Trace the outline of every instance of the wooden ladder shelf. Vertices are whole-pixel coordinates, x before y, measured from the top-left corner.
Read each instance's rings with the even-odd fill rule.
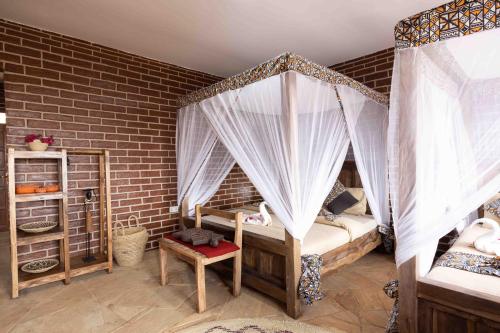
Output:
[[[78,150],[70,151],[65,150],[40,152],[30,151],[18,151],[11,147],[8,151],[8,187],[9,209],[11,261],[12,289],[12,298],[18,297],[20,290],[56,281],[64,281],[65,284],[69,284],[72,277],[104,269],[112,272],[112,244],[110,178],[109,154],[108,150],[100,150],[82,151]],[[99,166],[100,184],[99,188],[100,206],[100,249],[96,256],[96,260],[90,263],[84,263],[81,257],[70,257],[69,252],[68,199],[68,178],[67,161],[68,155],[83,155],[99,155]],[[53,193],[15,194],[15,167],[18,159],[56,159],[58,165],[59,183],[62,190]],[[33,234],[17,230],[16,204],[46,200],[59,200],[59,225],[55,228],[45,232]],[[18,260],[18,246],[29,245],[49,241],[59,241],[59,252],[60,262],[59,266],[41,274],[31,274],[20,271]],[[107,241],[105,245],[105,232]]]

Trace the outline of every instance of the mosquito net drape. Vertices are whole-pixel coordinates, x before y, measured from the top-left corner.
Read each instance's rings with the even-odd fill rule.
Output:
[[[231,155],[220,142],[201,111],[195,103],[184,108],[178,115],[176,132],[177,142],[176,140],[177,162],[178,204],[180,205],[184,198],[189,198],[188,206],[190,214],[192,214],[195,203],[205,204],[216,192],[222,182],[235,164],[234,158]]]
[[[391,97],[389,136],[391,196],[397,241],[396,260],[398,265],[419,254],[420,274],[425,274],[430,267],[439,238],[445,235],[489,198],[500,190],[500,67],[497,62],[500,57],[500,28],[467,36],[434,43],[425,46],[396,50]]]
[[[178,112],[177,144],[179,203],[188,196],[191,208],[195,203],[205,203],[214,193],[236,161],[294,238],[302,240],[312,225],[326,197],[331,190],[339,174],[348,149],[351,134],[358,167],[370,206],[379,224],[388,224],[388,219],[386,134],[387,130],[387,107],[373,101],[369,96],[383,102],[383,97],[341,75],[306,61],[299,57],[285,54],[244,73],[188,97],[189,104]],[[277,73],[272,72],[285,66],[298,66],[300,71],[286,70]],[[340,103],[338,89],[345,100],[344,111]],[[254,80],[255,75],[264,75],[260,80]],[[356,94],[356,88],[364,92]]]
[[[219,137],[262,196],[270,205],[275,213],[293,237],[302,240],[311,226],[325,198],[332,187],[339,173],[349,145],[349,138],[343,115],[333,85],[295,72],[286,72],[254,83],[239,89],[224,92],[201,102],[200,106]]]
[[[357,91],[348,87],[340,85],[337,87],[342,104],[356,162],[356,164],[371,211],[378,224],[388,227],[390,221],[389,198],[388,162],[387,149],[388,107],[370,99]]]

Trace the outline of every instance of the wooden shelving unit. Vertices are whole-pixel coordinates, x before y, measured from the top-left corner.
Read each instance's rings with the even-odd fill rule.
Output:
[[[68,204],[67,192],[68,188],[67,177],[67,150],[42,152],[24,151],[20,151],[10,148],[8,152],[8,185],[10,234],[11,256],[12,296],[15,299],[19,294],[19,290],[51,282],[62,280],[66,283],[70,283],[70,264],[69,253],[68,220],[67,214]],[[56,159],[58,163],[59,183],[61,188],[60,192],[40,194],[29,194],[17,195],[15,192],[15,170],[16,160],[20,159]],[[52,230],[38,234],[30,234],[17,230],[16,215],[16,203],[38,201],[43,200],[59,200],[59,226]],[[22,272],[18,266],[18,258],[17,247],[21,245],[28,245],[52,240],[58,240],[60,249],[60,262],[59,266],[41,274],[30,274]]]
[[[13,299],[19,296],[19,290],[61,280],[68,284],[73,277],[101,270],[107,270],[110,274],[112,270],[112,240],[110,178],[109,151],[105,150],[68,150],[42,152],[20,151],[11,148],[8,152],[8,174],[9,184],[8,188],[11,254],[12,294]],[[68,215],[68,180],[67,161],[68,155],[97,155],[99,159],[99,168],[100,240],[99,253],[95,253],[96,260],[88,263],[84,262],[81,256],[69,257]],[[15,165],[18,159],[58,159],[59,183],[61,187],[60,192],[38,194],[25,194],[19,195],[15,193]],[[16,204],[43,200],[59,200],[59,225],[55,228],[46,232],[35,234],[27,233],[17,229],[16,216]],[[60,253],[60,265],[46,272],[39,274],[31,274],[23,272],[19,269],[17,247],[23,245],[29,245],[47,241],[59,241]]]
[[[99,202],[100,212],[99,216],[100,222],[100,240],[99,253],[93,253],[97,260],[87,263],[82,261],[83,256],[70,257],[70,277],[77,276],[101,270],[107,270],[108,273],[111,273],[113,268],[112,245],[112,230],[111,207],[111,192],[109,150],[90,150],[68,150],[68,156],[79,155],[98,156],[99,160]],[[106,234],[106,240],[104,236]]]

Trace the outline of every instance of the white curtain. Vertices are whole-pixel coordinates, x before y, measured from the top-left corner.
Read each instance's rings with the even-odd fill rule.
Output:
[[[321,207],[323,201],[332,187],[341,169],[349,144],[348,132],[345,123],[333,85],[320,80],[291,71],[247,85],[240,89],[224,92],[198,103],[220,139],[263,197],[267,201],[293,237],[302,240],[312,225]]]
[[[418,254],[422,264],[418,273],[424,274],[428,271],[439,238],[446,234],[500,189],[500,67],[498,63],[500,56],[500,28],[427,45],[422,47],[396,50],[391,97],[389,128],[389,149],[391,196],[397,241],[396,260],[398,265]]]
[[[341,85],[337,87],[342,104],[357,167],[372,214],[379,225],[389,226],[390,220],[389,197],[388,162],[387,149],[388,107],[372,100],[354,89]]]
[[[214,132],[200,109],[195,103],[179,110],[177,117],[176,137],[177,139],[177,192],[178,204],[181,205],[183,199],[188,197],[189,215],[193,214],[194,205],[198,203],[204,204],[214,195],[225,178],[235,164],[234,159],[228,151],[217,138],[217,136]]]

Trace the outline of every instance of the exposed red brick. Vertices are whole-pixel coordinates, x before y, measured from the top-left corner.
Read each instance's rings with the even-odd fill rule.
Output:
[[[130,214],[137,214],[151,236],[146,248],[151,249],[158,246],[158,238],[177,229],[178,214],[168,214],[168,208],[176,204],[175,122],[179,95],[216,82],[221,78],[119,51],[103,46],[6,21],[0,19],[0,66],[5,72],[5,90],[7,118],[7,142],[9,147],[25,149],[24,136],[35,132],[56,137],[55,148],[108,148],[111,156],[112,200],[112,220],[125,222]],[[84,248],[83,188],[98,186],[98,158],[85,156],[69,156],[69,192],[70,252],[81,253]],[[258,194],[240,168],[235,167],[209,205],[229,207],[258,199]],[[33,161],[18,165],[16,181],[30,181],[38,183],[57,181],[56,164],[49,161]],[[42,219],[57,220],[57,201],[18,204],[18,223]],[[20,262],[58,254],[57,243],[49,242],[19,249]],[[97,232],[92,237],[92,246],[97,247]],[[97,202],[93,207],[96,215],[99,207]]]
[[[381,51],[331,66],[330,68],[348,76],[384,94],[389,95],[392,75],[391,71],[393,66],[394,52],[393,48],[389,48]]]

